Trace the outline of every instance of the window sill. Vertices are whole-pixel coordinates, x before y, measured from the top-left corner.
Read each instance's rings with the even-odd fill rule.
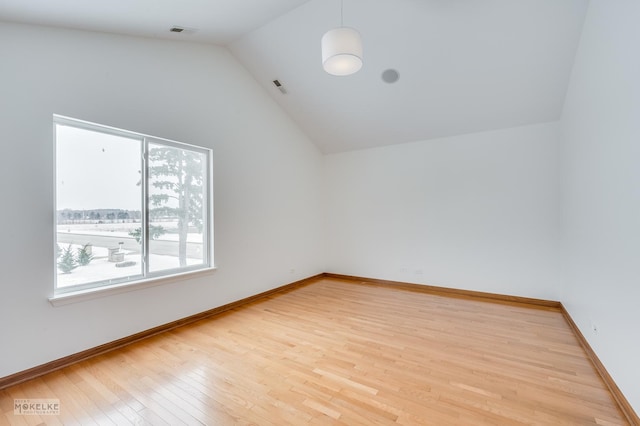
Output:
[[[176,282],[197,276],[209,274],[215,271],[216,267],[209,268],[150,279],[138,281],[134,283],[124,283],[88,289],[55,295],[48,299],[51,304],[56,307],[93,299],[142,289]]]

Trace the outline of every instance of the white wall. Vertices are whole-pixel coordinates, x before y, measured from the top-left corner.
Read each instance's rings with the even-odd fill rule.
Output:
[[[640,323],[640,57],[638,46],[640,39],[640,2],[633,0],[592,0],[585,23],[562,118],[564,144],[562,165],[564,188],[563,221],[566,270],[566,286],[562,300],[595,351],[635,409],[640,413],[640,342],[638,329]],[[597,335],[591,328],[593,322],[598,327]]]
[[[330,155],[326,156],[327,240],[327,271],[336,273],[557,300],[559,296],[558,236],[559,232],[559,127],[557,122]]]
[[[0,244],[0,378],[73,353],[300,279],[323,271],[321,259],[321,203],[322,155],[225,49],[209,46],[103,34],[0,23],[0,137],[2,165],[0,169],[2,238]],[[53,308],[46,299],[53,293],[54,262],[52,114],[55,113],[212,148],[214,159],[216,272],[189,280]]]

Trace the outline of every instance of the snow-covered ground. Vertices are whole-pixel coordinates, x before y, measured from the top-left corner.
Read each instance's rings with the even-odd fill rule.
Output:
[[[108,248],[93,245],[92,251],[93,258],[87,266],[79,266],[66,274],[58,270],[57,279],[57,287],[63,287],[100,281],[119,279],[142,274],[142,260],[140,251],[123,250],[124,255],[123,262],[133,262],[131,266],[117,267],[122,262],[110,262],[108,258]],[[140,223],[115,223],[111,224],[75,224],[58,226],[58,232],[68,232],[78,234],[129,237],[128,232],[139,227]],[[175,268],[179,268],[179,260],[176,256],[149,254],[149,270],[153,272]],[[178,241],[178,235],[173,233],[163,235],[156,240]],[[199,234],[189,234],[188,241],[193,242],[201,242],[203,237]],[[191,259],[187,258],[187,265],[201,264],[203,259]],[[78,250],[83,246],[76,244],[71,244],[71,251],[77,256]],[[175,223],[168,223],[165,227],[169,229],[175,227]],[[60,244],[60,249],[66,249],[70,245]]]

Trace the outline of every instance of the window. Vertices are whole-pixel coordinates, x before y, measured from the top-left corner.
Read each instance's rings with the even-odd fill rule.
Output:
[[[54,115],[54,131],[56,162],[55,198],[56,230],[56,294],[133,282],[208,268],[212,266],[211,255],[211,151],[203,148]]]

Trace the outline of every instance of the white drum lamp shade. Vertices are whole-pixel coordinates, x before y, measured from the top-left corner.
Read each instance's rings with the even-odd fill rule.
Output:
[[[321,41],[322,49],[322,61],[324,70],[330,74],[338,76],[344,76],[352,74],[361,69],[363,63],[362,59],[363,55],[362,42],[361,36],[355,29],[347,27],[339,27],[331,30],[324,34]]]

